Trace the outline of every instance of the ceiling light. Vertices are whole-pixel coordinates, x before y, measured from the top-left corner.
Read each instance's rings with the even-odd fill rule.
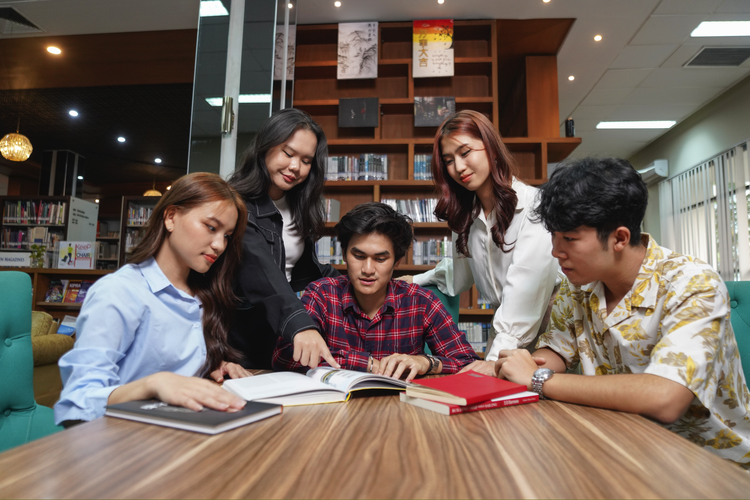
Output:
[[[335,7],[339,7],[341,6],[341,2],[339,1],[335,1],[334,3]]]
[[[220,0],[202,0],[200,3],[200,10],[199,17],[205,17],[226,16],[230,14],[226,9],[223,4]]]
[[[172,186],[171,185],[171,184],[167,186],[166,189],[168,191],[170,190]]]
[[[251,103],[255,104],[260,103],[271,103],[271,94],[241,94],[238,100],[240,104],[244,104]],[[211,106],[217,107],[222,106],[223,102],[223,98],[219,97],[209,97],[204,100]]]
[[[573,81],[575,80],[575,76],[574,75],[570,75],[568,78],[569,81]]]
[[[750,36],[750,21],[704,21],[691,33],[691,37],[719,37],[742,36]]]
[[[78,177],[77,175],[77,179],[79,180],[83,180],[84,178],[84,177],[79,175]]]
[[[443,4],[445,0],[437,0],[439,4]]]
[[[596,127],[598,129],[665,129],[670,128],[675,125],[676,121],[665,120],[663,121],[623,121],[599,122]]]
[[[551,1],[549,0],[543,0],[544,3],[548,3]]]
[[[597,42],[602,40],[602,36],[600,35],[595,35],[594,38],[595,42],[596,40]]]
[[[95,203],[99,204],[98,203],[101,201],[99,199],[95,199]]]
[[[152,188],[148,190],[143,193],[143,196],[162,196],[161,192],[155,189],[155,180],[152,185]]]
[[[127,140],[123,137],[121,136],[117,138],[117,141],[121,143],[123,143]]]
[[[19,119],[16,133],[10,133],[5,135],[0,141],[0,154],[8,160],[20,162],[25,161],[29,158],[33,150],[31,143],[27,137],[19,133],[20,127],[20,117]]]
[[[161,158],[156,158],[155,157],[154,162],[158,164],[162,163],[162,162]]]
[[[76,117],[80,114],[75,110],[70,110],[69,113],[69,115],[73,117]]]
[[[53,54],[57,55],[61,54],[61,49],[57,48],[59,47],[50,46],[48,48],[47,46],[47,51]]]
[[[291,3],[289,3],[288,6],[289,9],[292,9],[293,8],[293,4]]]

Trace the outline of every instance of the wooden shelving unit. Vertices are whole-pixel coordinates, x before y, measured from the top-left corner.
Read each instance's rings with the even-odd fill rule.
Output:
[[[580,138],[560,138],[557,93],[556,47],[546,47],[543,42],[525,46],[528,35],[554,30],[555,43],[561,44],[572,20],[536,20],[509,26],[510,21],[490,20],[456,20],[454,24],[454,77],[412,78],[412,22],[378,23],[378,78],[362,80],[337,80],[337,55],[338,25],[299,25],[297,31],[294,94],[294,106],[311,114],[326,133],[331,157],[370,153],[387,155],[389,179],[382,181],[327,181],[324,195],[339,200],[342,215],[360,203],[385,199],[409,199],[438,197],[432,181],[414,180],[414,154],[431,154],[436,127],[414,127],[414,98],[422,96],[455,96],[457,110],[472,109],[486,114],[504,136],[503,140],[513,154],[518,167],[517,176],[529,185],[541,185],[547,180],[547,163],[559,162],[570,154],[581,142]],[[372,128],[338,128],[338,103],[340,98],[378,97],[380,108],[379,126]],[[461,321],[487,322],[494,311],[478,308],[476,287],[461,296]],[[440,238],[451,235],[446,223],[414,223],[416,240]],[[397,274],[416,274],[432,268],[413,264],[411,251],[397,270]],[[327,223],[327,230],[331,231],[335,224]]]
[[[134,219],[130,217],[132,209],[153,209],[161,198],[157,196],[124,196],[122,200],[122,207],[120,221],[120,232],[119,259],[118,264],[121,266],[127,263],[127,254],[131,251],[133,246],[139,242],[141,237],[141,230],[146,226],[145,222],[147,219],[145,212],[140,219]]]

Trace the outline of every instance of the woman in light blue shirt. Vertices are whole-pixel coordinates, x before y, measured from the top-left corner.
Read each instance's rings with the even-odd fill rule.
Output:
[[[251,375],[240,366],[228,361],[238,359],[238,353],[227,344],[228,320],[236,306],[232,286],[232,278],[239,264],[242,238],[247,216],[244,202],[237,192],[216,174],[196,173],[178,179],[155,207],[142,240],[129,257],[129,263],[113,274],[102,277],[89,290],[77,321],[77,339],[74,349],[65,354],[59,362],[64,388],[55,407],[55,423],[93,420],[104,415],[106,405],[141,399],[157,398],[167,403],[198,410],[204,406],[218,410],[237,411],[246,403],[203,377],[208,376],[220,383],[226,374],[234,378]]]

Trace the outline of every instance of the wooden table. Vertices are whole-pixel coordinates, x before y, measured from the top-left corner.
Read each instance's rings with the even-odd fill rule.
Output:
[[[398,402],[398,397],[355,397],[348,403],[286,408],[282,414],[214,437],[112,418],[103,418],[0,454],[0,498],[410,498],[530,498],[537,497],[596,498],[657,497],[678,498],[700,497],[729,498],[750,496],[750,474],[639,416],[548,401],[532,404],[448,417]]]

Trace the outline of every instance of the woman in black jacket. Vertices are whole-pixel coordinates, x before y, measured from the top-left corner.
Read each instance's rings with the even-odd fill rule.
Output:
[[[236,293],[241,299],[236,322],[230,332],[230,344],[245,355],[244,366],[250,368],[271,368],[271,358],[277,340],[280,336],[294,345],[294,360],[314,368],[322,358],[338,368],[317,328],[296,295],[311,282],[326,276],[335,276],[339,273],[329,265],[320,264],[314,250],[314,242],[321,233],[324,223],[321,199],[324,183],[324,171],[327,159],[327,140],[321,128],[305,112],[295,109],[283,109],[273,114],[263,125],[245,154],[241,165],[228,182],[245,198],[248,212],[248,223],[243,239],[243,257],[236,284]]]

